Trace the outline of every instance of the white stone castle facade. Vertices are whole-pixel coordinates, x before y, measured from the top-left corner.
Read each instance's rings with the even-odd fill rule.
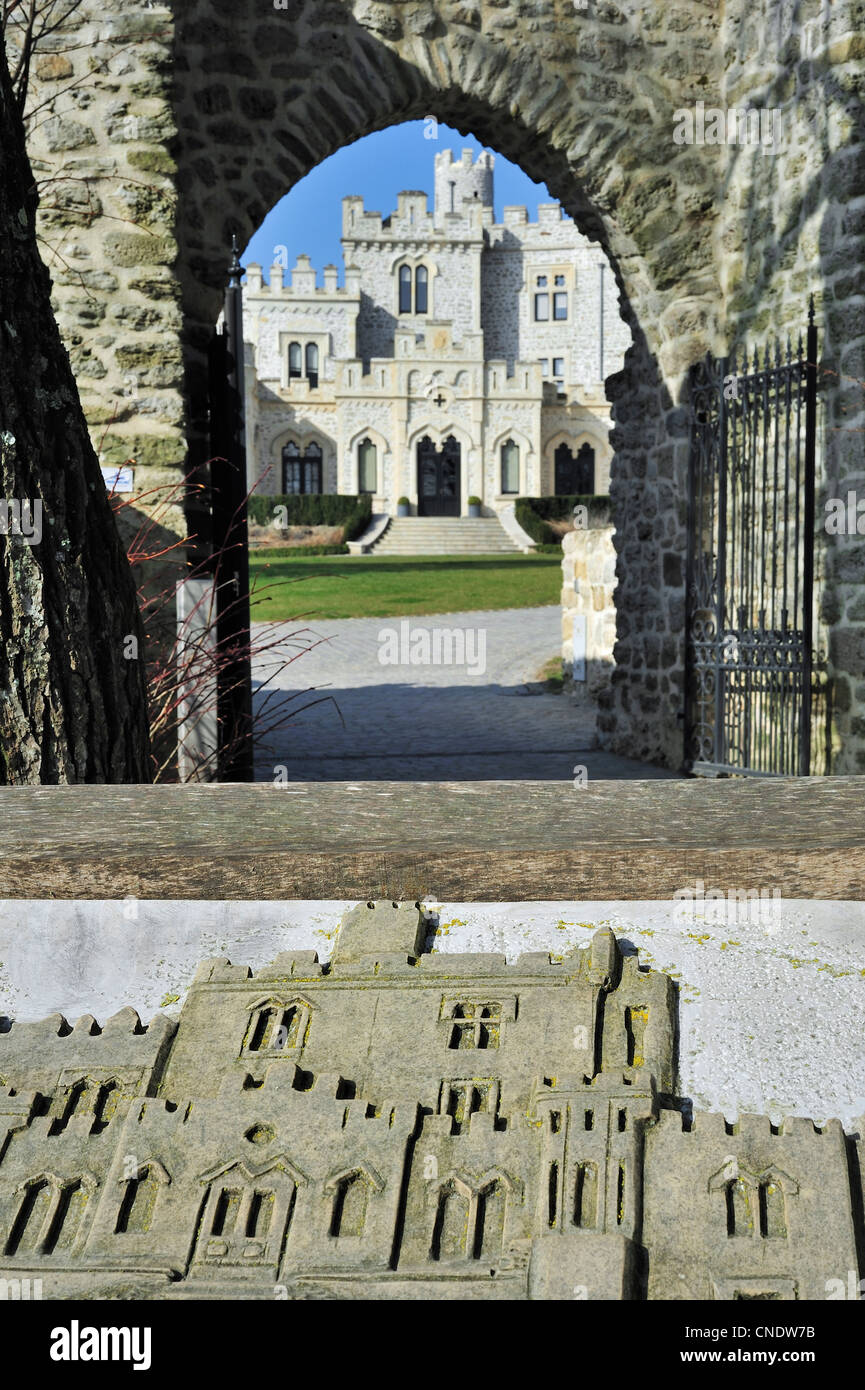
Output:
[[[258,264],[248,266],[243,299],[247,365],[246,418],[249,483],[260,494],[291,492],[371,493],[374,512],[393,514],[403,496],[420,515],[465,515],[471,495],[481,498],[485,515],[502,511],[520,495],[608,491],[610,420],[602,380],[619,369],[631,336],[618,311],[616,286],[599,248],[583,237],[557,204],[541,205],[534,223],[524,207],[506,207],[501,225],[493,220],[493,154],[464,151],[457,161],[448,149],[436,155],[434,209],[430,213],[425,192],[403,191],[390,218],[366,210],[361,196],[343,198],[342,243],[346,283],[339,287],[337,267],[326,266],[322,288],[308,256],[300,255],[285,284],[281,266],[272,266],[268,285]]]

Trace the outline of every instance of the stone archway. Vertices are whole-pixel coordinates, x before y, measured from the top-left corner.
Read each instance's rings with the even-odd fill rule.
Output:
[[[325,156],[360,136],[402,120],[434,117],[473,133],[546,184],[585,233],[598,239],[610,260],[634,341],[622,371],[606,383],[614,418],[611,491],[618,557],[616,668],[602,735],[610,748],[677,766],[681,755],[686,417],[680,403],[685,370],[707,349],[722,349],[725,338],[801,322],[807,289],[817,291],[826,357],[853,377],[864,352],[855,299],[863,291],[865,225],[845,215],[844,199],[863,186],[861,152],[851,123],[836,120],[857,81],[851,1],[803,24],[777,0],[730,0],[720,15],[714,0],[691,0],[683,7],[647,7],[642,0],[594,1],[586,11],[555,0],[287,0],[265,12],[259,0],[176,0],[156,10],[131,2],[114,18],[87,0],[71,22],[92,49],[71,64],[95,70],[87,100],[48,71],[33,87],[33,101],[54,100],[53,114],[32,131],[32,152],[69,182],[46,224],[74,236],[73,255],[55,277],[57,301],[90,421],[100,431],[111,422],[108,451],[137,458],[144,485],[151,470],[181,463],[187,438],[194,448],[202,428],[205,344],[217,314],[229,236],[245,241],[272,205]],[[827,552],[823,598],[835,675],[844,689],[837,729],[847,736],[845,771],[865,764],[865,646],[862,551],[837,544]],[[700,100],[781,107],[793,141],[791,151],[675,142],[676,114]],[[840,491],[856,470],[855,440],[832,438],[825,463],[830,492]],[[830,424],[851,389],[836,377],[827,394]],[[95,321],[106,330],[85,340],[81,329]],[[84,205],[71,194],[76,179],[88,190]]]

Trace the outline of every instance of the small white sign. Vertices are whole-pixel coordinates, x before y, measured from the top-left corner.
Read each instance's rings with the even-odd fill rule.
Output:
[[[133,482],[134,472],[132,467],[127,465],[107,466],[102,465],[101,469],[107,490],[116,494],[123,493],[131,493],[133,489]]]
[[[582,614],[576,614],[573,619],[572,632],[573,656],[573,681],[578,682],[586,682],[586,617]]]

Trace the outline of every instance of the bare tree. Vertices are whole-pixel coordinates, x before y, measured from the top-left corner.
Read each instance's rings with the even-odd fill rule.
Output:
[[[25,146],[20,103],[5,61],[0,53],[0,637],[0,783],[149,781],[149,756],[141,626],[132,574],[119,536],[50,303],[50,278],[37,250],[35,221],[38,196]],[[44,12],[45,2],[2,0],[4,25],[16,8],[25,7],[31,55],[41,20],[30,11]]]
[[[28,93],[30,72],[34,56],[45,40],[62,28],[68,18],[81,7],[83,0],[0,0],[0,31],[6,39],[7,49],[12,51],[10,74],[13,90],[19,110],[23,115]]]

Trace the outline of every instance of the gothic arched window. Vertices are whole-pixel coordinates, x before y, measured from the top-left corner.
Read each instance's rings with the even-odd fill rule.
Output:
[[[377,450],[375,444],[368,438],[364,438],[358,446],[358,489],[360,493],[367,493],[374,494],[377,490]]]
[[[414,308],[416,314],[426,314],[428,309],[428,272],[426,267],[421,265],[416,268],[415,275],[415,304]]]
[[[302,351],[300,343],[296,342],[292,342],[289,346],[288,353],[288,370],[289,380],[302,377]]]
[[[404,265],[399,268],[399,313],[412,313],[412,274],[410,266]]]
[[[501,446],[501,493],[506,494],[516,494],[519,490],[519,449],[514,440],[509,439]]]
[[[318,346],[314,343],[308,343],[305,350],[306,366],[306,377],[311,388],[315,388],[318,384],[319,362],[319,351]]]

